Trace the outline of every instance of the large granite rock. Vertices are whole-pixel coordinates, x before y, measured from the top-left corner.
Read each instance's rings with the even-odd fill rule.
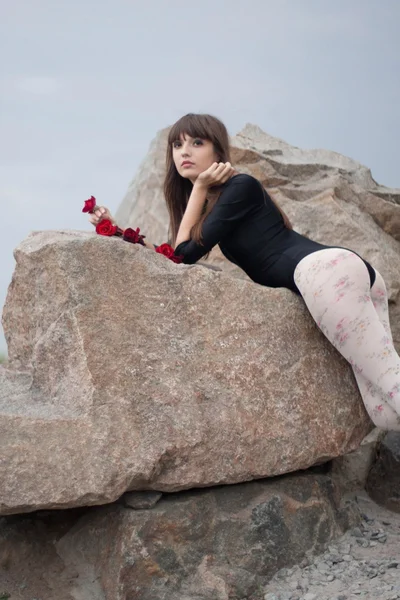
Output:
[[[377,448],[373,463],[368,474],[366,485],[366,489],[370,496],[379,504],[395,512],[400,513],[400,433],[392,431],[387,433]]]
[[[108,506],[64,511],[43,511],[29,515],[8,516],[0,519],[0,589],[7,590],[13,598],[52,600],[224,600],[263,600],[263,588],[278,569],[291,566],[306,556],[320,553],[349,527],[361,523],[354,501],[341,498],[341,490],[334,485],[329,474],[306,472],[272,479],[204,490],[194,490],[165,495],[148,509],[134,510],[123,507],[123,501]],[[148,499],[144,493],[144,506]]]
[[[8,345],[9,361],[0,368],[0,513],[5,514],[112,502],[127,490],[169,491],[247,481],[303,469],[355,449],[371,427],[349,366],[317,329],[301,299],[287,289],[271,289],[200,266],[178,265],[146,248],[91,233],[68,232],[41,232],[30,235],[15,251],[16,265],[3,313],[3,325]]]
[[[369,169],[349,158],[327,150],[306,150],[295,147],[262,131],[259,127],[249,124],[232,139],[232,161],[239,171],[249,173],[260,179],[273,197],[282,207],[291,219],[297,231],[322,243],[347,247],[353,249],[370,261],[383,275],[387,285],[390,299],[390,311],[395,345],[400,351],[400,190],[377,185]],[[167,240],[168,215],[162,192],[162,186],[168,129],[164,129],[157,135],[137,174],[130,185],[116,215],[122,226],[140,226],[151,242],[160,243]],[[240,269],[225,259],[219,249],[215,248],[207,261],[243,278],[248,278]]]

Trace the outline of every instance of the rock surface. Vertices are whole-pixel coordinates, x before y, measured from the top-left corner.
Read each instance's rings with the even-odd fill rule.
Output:
[[[327,150],[306,150],[295,147],[262,131],[259,127],[249,124],[232,139],[232,161],[239,171],[251,174],[258,178],[287,213],[298,232],[326,244],[348,247],[359,253],[381,272],[387,284],[390,300],[390,313],[395,344],[400,352],[400,190],[378,185],[374,180],[369,169],[349,158]],[[116,214],[118,222],[123,226],[139,226],[151,242],[160,243],[167,240],[168,215],[162,192],[167,135],[169,129],[164,129],[157,135],[150,148],[149,152],[132,182]],[[227,261],[216,246],[206,263],[217,265],[241,278],[248,278],[239,268]]]
[[[9,362],[0,367],[0,481],[0,513],[8,514],[46,508],[62,508],[112,502],[126,491],[143,490],[169,491],[245,481],[303,469],[355,449],[371,428],[349,366],[317,329],[300,298],[286,289],[274,290],[196,265],[178,265],[146,248],[91,233],[65,232],[44,232],[31,234],[16,250],[16,267],[3,312],[3,326],[8,344]]]
[[[379,504],[393,511],[400,512],[400,436],[398,432],[388,432],[379,445],[376,458],[369,472],[366,484],[366,489],[371,497]]]
[[[119,504],[68,511],[43,511],[29,515],[3,517],[0,521],[0,589],[27,600],[36,597],[42,600],[116,600],[138,599],[143,600],[262,600],[264,587],[278,569],[291,566],[303,559],[306,551],[309,555],[321,552],[347,528],[361,525],[360,515],[353,501],[341,501],[339,490],[320,468],[313,471],[254,482],[164,495],[153,507],[142,510],[132,510]]]
[[[362,519],[361,525],[353,528],[333,544],[321,555],[316,558],[309,556],[292,568],[284,568],[277,572],[265,588],[262,598],[267,600],[400,600],[400,560],[399,556],[400,536],[400,516],[379,507],[367,497],[365,493],[360,492],[356,498],[361,511]]]
[[[375,427],[362,441],[359,447],[354,451],[336,458],[331,461],[332,471],[332,475],[339,485],[348,492],[356,490],[365,489],[372,466],[375,462],[379,446],[386,434],[385,430]]]

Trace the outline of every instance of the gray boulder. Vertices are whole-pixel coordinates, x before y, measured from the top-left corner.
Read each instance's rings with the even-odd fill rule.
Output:
[[[268,288],[196,265],[178,265],[147,248],[91,233],[65,232],[41,232],[30,235],[15,251],[16,265],[3,313],[3,325],[8,345],[9,361],[0,368],[0,429],[1,433],[0,490],[0,514],[114,502],[125,491],[143,490],[170,491],[247,481],[299,470],[355,449],[371,428],[350,367],[318,330],[301,299],[289,290]]]

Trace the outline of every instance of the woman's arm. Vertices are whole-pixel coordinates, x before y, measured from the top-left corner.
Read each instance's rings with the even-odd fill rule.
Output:
[[[263,201],[263,192],[258,180],[249,175],[241,174],[230,179],[210,213],[204,221],[202,228],[202,245],[193,240],[184,241],[175,246],[175,255],[183,255],[183,263],[192,264],[196,262],[206,254],[222,239],[230,235],[239,224],[253,211],[257,209],[259,204]]]
[[[185,241],[190,241],[190,233],[193,226],[200,219],[209,187],[223,184],[234,174],[234,169],[230,162],[225,163],[221,162],[213,162],[210,167],[198,175],[193,186],[184,215],[181,222],[174,247],[176,247]]]
[[[186,209],[179,228],[175,244],[175,248],[181,243],[190,239],[190,232],[194,224],[197,223],[201,215],[206,198],[208,189],[208,186],[199,181],[195,181]]]
[[[100,207],[95,207],[95,210],[89,214],[89,221],[92,225],[96,226],[99,222],[104,219],[109,219],[115,226],[116,224],[115,220],[109,210],[109,209],[103,206],[98,206]],[[144,246],[154,251],[157,246],[148,241],[143,240]]]
[[[156,250],[156,249],[158,246],[151,243],[152,242],[147,242],[144,240],[143,239],[144,245],[144,246],[152,250]]]

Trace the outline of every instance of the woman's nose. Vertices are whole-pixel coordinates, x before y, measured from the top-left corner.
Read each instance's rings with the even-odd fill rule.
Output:
[[[189,150],[188,146],[184,145],[182,145],[181,152],[182,157],[184,156],[188,156],[189,154]]]

